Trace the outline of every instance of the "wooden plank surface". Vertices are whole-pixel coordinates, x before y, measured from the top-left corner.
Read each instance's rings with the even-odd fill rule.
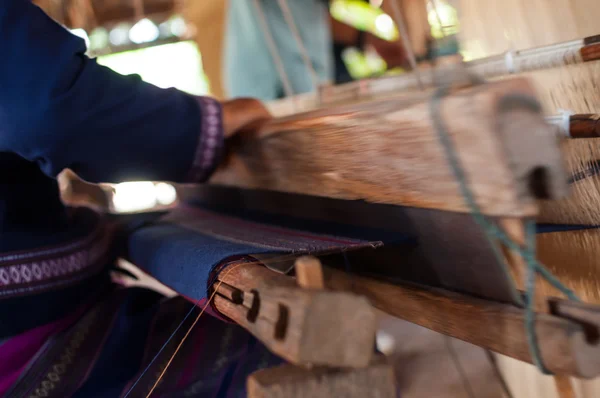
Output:
[[[257,137],[239,142],[226,163],[211,179],[211,183],[247,188],[262,189],[346,199],[361,199],[372,202],[463,212],[471,210],[464,200],[432,121],[430,97],[416,96],[376,103],[361,109],[341,107],[329,110],[326,115],[321,111],[299,115],[295,118],[277,119],[264,126]],[[549,181],[551,194],[561,196],[565,191],[560,154],[554,135],[540,115],[518,106],[503,118],[497,113],[505,95],[535,96],[526,80],[509,80],[457,92],[444,100],[440,116],[444,119],[472,190],[482,211],[488,215],[507,216],[523,216],[536,214],[535,193],[531,192],[529,177],[534,168],[544,168]],[[531,135],[523,134],[524,125]],[[519,119],[519,125],[510,124]],[[535,156],[522,156],[533,152]]]
[[[532,362],[524,325],[524,311],[513,306],[490,302],[459,294],[436,289],[406,285],[399,286],[366,278],[346,275],[342,272],[325,268],[325,286],[330,289],[355,292],[368,298],[375,307],[389,314],[430,329],[523,361]],[[536,333],[543,363],[551,372],[589,378],[597,376],[600,372],[600,367],[597,360],[599,347],[588,341],[583,327],[578,323],[546,314],[539,314],[536,318]],[[559,310],[570,316],[570,312],[577,313],[573,319],[582,320],[579,307],[558,301]]]

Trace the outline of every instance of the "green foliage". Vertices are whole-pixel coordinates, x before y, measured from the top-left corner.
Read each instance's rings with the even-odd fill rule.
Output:
[[[338,20],[361,30],[366,31],[388,40],[393,40],[398,37],[398,33],[391,18],[379,9],[371,6],[367,2],[352,0],[335,0],[331,6],[331,12],[333,17]],[[380,74],[384,73],[387,69],[384,61],[376,55],[363,53],[357,49],[349,49],[344,53],[343,57],[349,72],[353,78],[358,79]]]

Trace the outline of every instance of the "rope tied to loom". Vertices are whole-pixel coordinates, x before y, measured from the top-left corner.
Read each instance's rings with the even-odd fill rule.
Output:
[[[431,100],[430,107],[432,122],[453,173],[459,185],[459,189],[466,203],[475,222],[483,229],[497,260],[511,284],[513,296],[516,302],[525,307],[525,326],[530,353],[535,366],[544,374],[550,374],[543,364],[541,353],[535,330],[535,312],[534,308],[535,292],[535,282],[538,274],[551,284],[555,288],[571,300],[580,301],[573,291],[561,283],[555,275],[536,259],[536,225],[534,220],[527,220],[525,224],[526,241],[523,246],[516,242],[492,221],[487,218],[482,212],[469,185],[467,176],[462,166],[446,125],[441,114],[441,104],[443,99],[450,91],[450,86],[443,86],[436,91]],[[495,241],[499,241],[507,247],[520,255],[526,264],[527,269],[526,288],[524,298],[519,292],[511,275],[507,264],[497,246]],[[475,75],[469,74],[472,83],[476,85],[484,83],[482,79]],[[506,101],[528,101],[529,98],[520,98],[516,96]]]

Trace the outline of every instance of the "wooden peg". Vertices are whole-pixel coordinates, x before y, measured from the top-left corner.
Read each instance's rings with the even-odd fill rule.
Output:
[[[503,246],[506,260],[513,277],[514,282],[518,289],[525,290],[525,282],[528,274],[527,265],[520,253]],[[526,241],[524,220],[516,218],[502,218],[499,222],[500,226],[509,238],[519,245],[524,246]],[[547,289],[543,280],[538,275],[535,282],[536,286],[536,293],[534,300],[535,310],[540,313],[549,313],[547,298],[541,293]]]
[[[324,289],[324,285],[322,265],[319,259],[312,256],[304,256],[297,259],[295,263],[296,280],[299,286],[306,289],[317,289],[321,290]]]

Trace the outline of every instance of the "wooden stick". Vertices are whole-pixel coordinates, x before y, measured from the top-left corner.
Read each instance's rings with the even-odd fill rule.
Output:
[[[600,115],[596,114],[575,114],[571,115],[558,115],[546,116],[545,119],[549,124],[556,126],[559,130],[560,135],[573,139],[586,138],[595,138],[600,137]],[[568,118],[566,123],[564,118]]]
[[[555,375],[553,377],[555,385],[557,389],[558,395],[561,398],[577,398],[570,377],[565,375]]]
[[[324,268],[326,288],[341,291],[351,291],[367,297],[375,307],[389,314],[427,328],[516,359],[532,363],[524,325],[524,311],[514,306],[479,299],[445,290],[413,285],[395,285],[355,275],[351,277],[342,272],[328,268]],[[587,321],[597,329],[600,324],[600,311],[595,307],[558,300],[552,303],[557,315],[541,314],[536,318],[536,331],[544,365],[553,373],[570,375],[586,378],[596,377],[600,373],[600,347],[589,341],[584,327],[585,317],[581,314],[595,314]]]
[[[570,129],[569,134],[571,138],[596,138],[600,137],[600,115],[596,114],[581,114],[577,115],[572,115],[570,118]]]
[[[504,76],[513,73],[519,73],[547,69],[585,62],[592,62],[600,59],[600,44],[594,36],[545,46],[536,47],[520,51],[500,54],[471,61],[465,63],[466,67],[473,72],[487,78]],[[384,98],[396,95],[400,92],[418,88],[419,84],[415,74],[409,73],[396,76],[390,76],[350,83],[328,88],[327,93],[328,100],[327,104],[332,105],[358,101],[366,99]],[[288,99],[270,102],[268,106],[271,112],[278,116],[282,116],[316,109],[323,105],[316,94],[305,94]],[[435,73],[427,73],[421,72],[421,80],[427,88],[436,85]]]
[[[259,137],[238,142],[226,165],[215,174],[211,182],[216,184],[347,199],[362,199],[366,201],[460,212],[471,212],[449,166],[446,152],[441,143],[431,113],[431,99],[425,95],[417,95],[400,100],[374,103],[362,109],[343,107],[280,120],[276,119],[261,128]],[[444,122],[480,208],[487,215],[520,217],[537,213],[536,193],[531,191],[531,178],[534,170],[545,169],[550,196],[557,198],[567,193],[566,179],[554,131],[530,105],[535,92],[525,79],[514,79],[457,91],[443,100],[439,116]]]
[[[298,288],[293,278],[278,274],[262,266],[254,264],[243,264],[223,270],[215,284],[218,293],[213,300],[216,309],[246,329],[264,343],[272,352],[297,365],[317,365],[341,367],[366,367],[370,362],[374,353],[377,318],[375,312],[366,299],[344,292],[330,292]]]

